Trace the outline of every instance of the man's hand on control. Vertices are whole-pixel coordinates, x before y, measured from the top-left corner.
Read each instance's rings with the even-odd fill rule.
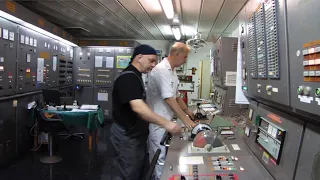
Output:
[[[190,119],[188,120],[185,122],[184,121],[184,125],[188,128],[192,128],[197,125]]]
[[[170,121],[169,120],[165,128],[165,129],[172,134],[181,134],[182,130],[182,129],[177,123]]]
[[[187,114],[191,120],[195,120],[195,117],[193,113],[190,109],[188,109],[184,112]]]

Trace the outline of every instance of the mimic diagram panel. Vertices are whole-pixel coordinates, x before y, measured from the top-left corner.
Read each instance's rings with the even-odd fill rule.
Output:
[[[115,49],[110,47],[106,48],[99,48],[95,49],[95,62],[94,81],[94,85],[101,86],[112,86],[113,82],[114,70],[114,61],[115,61],[114,57],[114,53]]]
[[[16,76],[16,64],[17,54],[16,56],[17,48],[17,42],[16,44],[17,38],[17,26],[12,23],[1,18],[0,17],[0,22],[1,26],[0,31],[0,96],[9,95],[11,95],[15,93]]]
[[[312,124],[307,124],[305,132],[302,143],[301,151],[299,161],[297,166],[297,170],[296,175],[294,180],[316,180],[320,179],[319,173],[320,165],[320,142],[319,140],[320,136],[319,131],[320,133],[320,128]]]
[[[94,104],[100,105],[100,107],[104,115],[105,119],[111,119],[112,117],[112,88],[99,87],[95,87],[94,90]]]
[[[303,130],[304,122],[301,120],[295,118],[269,107],[259,104],[258,109],[256,113],[253,112],[252,115],[257,115],[251,117],[253,125],[257,127],[256,132],[248,135],[253,136],[256,142],[249,144],[249,147],[262,163],[275,178],[275,179],[288,180],[293,179],[295,168],[295,164],[297,160],[300,145],[299,140],[303,134]]]
[[[285,9],[285,0],[268,0],[258,4],[257,1],[252,0],[246,4],[247,24],[247,29],[248,37],[247,35],[248,47],[246,60],[250,65],[250,70],[249,77],[250,81],[247,88],[250,92],[249,96],[257,97],[266,100],[289,106],[290,105],[288,67],[289,66],[288,62],[287,51],[288,47],[287,43],[278,43],[287,41],[286,30],[286,26],[284,13]]]
[[[131,59],[132,54],[133,52],[133,48],[130,48],[120,47],[116,49],[115,50],[115,69],[116,67],[114,74],[114,79],[128,66]]]
[[[295,2],[290,2],[290,7],[287,11],[288,15],[288,30],[290,49],[289,48],[290,69],[291,97],[292,107],[302,111],[318,115],[320,115],[320,46],[319,29],[320,19],[312,13],[319,10],[320,6],[318,0],[310,0],[303,3]]]
[[[75,84],[82,85],[93,85],[93,81],[94,53],[94,49],[90,48],[85,48],[77,47],[79,48],[75,48],[75,58],[74,62],[75,80]]]

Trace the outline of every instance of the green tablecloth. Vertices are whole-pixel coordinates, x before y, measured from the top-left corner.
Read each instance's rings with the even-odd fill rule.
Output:
[[[97,129],[100,125],[104,123],[104,117],[103,113],[101,109],[96,110],[98,111],[80,112],[65,111],[47,110],[42,110],[45,112],[50,113],[54,113],[58,115],[62,119],[64,124],[68,126],[68,125],[83,126],[87,127],[89,130],[93,130]],[[33,116],[32,121],[34,125],[35,110],[32,110],[31,114],[32,118]]]

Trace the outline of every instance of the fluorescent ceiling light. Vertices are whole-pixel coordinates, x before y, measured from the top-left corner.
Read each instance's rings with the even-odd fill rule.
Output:
[[[174,10],[172,0],[160,0],[160,3],[165,14],[168,20],[169,19],[173,19],[174,15]]]
[[[179,26],[172,26],[172,31],[174,36],[176,40],[180,40],[181,38],[181,34]]]
[[[79,46],[75,44],[58,36],[51,33],[40,28],[36,26],[26,22],[5,12],[0,10],[0,17],[7,19],[21,25],[31,29],[49,37],[59,41],[67,45],[75,47],[77,46]]]

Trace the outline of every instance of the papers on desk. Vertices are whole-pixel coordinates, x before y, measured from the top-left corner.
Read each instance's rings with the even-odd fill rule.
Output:
[[[77,109],[72,109],[71,112],[84,112],[97,111],[95,110],[91,110]]]
[[[188,157],[180,157],[179,160],[179,165],[183,165],[194,164],[204,164],[204,161],[202,156],[190,156]]]
[[[85,105],[85,104],[81,106],[80,109],[83,110],[97,110],[98,109],[98,105]]]

